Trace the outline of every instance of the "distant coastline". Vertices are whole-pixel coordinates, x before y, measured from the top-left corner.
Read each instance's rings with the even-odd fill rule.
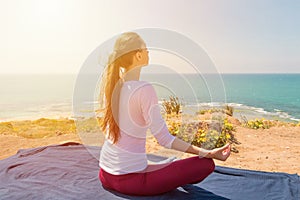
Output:
[[[216,100],[224,100],[227,102],[221,101],[234,107],[236,116],[238,118],[243,115],[249,118],[259,118],[276,119],[284,121],[299,121],[300,117],[300,74],[278,73],[253,73],[249,74],[243,73],[226,73],[220,74],[224,85],[223,95],[218,96],[218,89],[213,87],[213,91]],[[0,121],[32,119],[37,119],[42,117],[53,118],[69,118],[74,117],[72,101],[77,74],[0,74],[0,90],[1,94],[0,103]],[[196,112],[198,108],[220,104],[218,101],[210,101],[210,94],[204,84],[205,81],[201,80],[193,74],[180,74],[180,76],[172,74],[143,74],[142,78],[150,82],[157,82],[162,81],[170,90],[177,92],[177,96],[185,102],[187,107],[193,107],[192,112]],[[167,98],[171,94],[164,88],[156,87],[157,92],[160,100]],[[87,103],[87,110],[90,110],[90,115],[97,103],[95,99],[90,99]],[[197,97],[193,96],[189,89],[184,87],[194,87]],[[181,90],[177,89],[179,84],[183,87]],[[183,82],[187,80],[190,81],[189,85]]]

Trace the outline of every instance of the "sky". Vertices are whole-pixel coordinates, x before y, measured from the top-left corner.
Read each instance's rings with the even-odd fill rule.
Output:
[[[67,0],[0,0],[0,22],[1,26],[0,39],[0,74],[13,73],[78,73],[86,58],[101,44],[112,37],[123,32],[141,28],[160,28],[175,31],[189,37],[204,49],[215,64],[219,72],[224,73],[300,73],[300,1],[296,0],[173,0]]]

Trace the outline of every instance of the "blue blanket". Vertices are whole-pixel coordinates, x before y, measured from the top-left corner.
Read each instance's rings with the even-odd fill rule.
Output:
[[[114,199],[197,199],[256,199],[267,199],[300,200],[300,181],[298,174],[274,173],[264,172],[236,169],[217,166],[214,173],[202,182],[198,184],[188,185],[183,186],[163,195],[147,197],[128,196],[116,192],[103,189],[98,178],[98,158],[101,149],[99,147],[85,146],[75,143],[68,143],[61,145],[57,145],[21,150],[15,155],[0,161],[0,200],[5,199],[9,200],[20,199],[88,199],[88,200],[97,199],[109,200]],[[155,160],[159,160],[163,158],[149,154],[149,159]]]

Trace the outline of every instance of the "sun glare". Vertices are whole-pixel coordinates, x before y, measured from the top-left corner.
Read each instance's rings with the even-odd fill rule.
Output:
[[[32,2],[32,6],[34,11],[35,18],[36,17],[41,21],[51,22],[52,21],[59,21],[64,13],[63,10],[64,8],[63,1],[59,0],[36,0]]]

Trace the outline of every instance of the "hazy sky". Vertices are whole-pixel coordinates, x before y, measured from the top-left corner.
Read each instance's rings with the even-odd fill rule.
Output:
[[[300,73],[300,1],[295,0],[150,0],[35,0],[0,0],[0,21],[1,25],[0,46],[0,73],[77,73],[84,61],[93,50],[104,41],[119,33],[145,27],[155,27],[168,29],[176,31],[189,37],[203,47],[214,61],[219,71],[225,73],[241,73],[245,72],[258,73]]]

